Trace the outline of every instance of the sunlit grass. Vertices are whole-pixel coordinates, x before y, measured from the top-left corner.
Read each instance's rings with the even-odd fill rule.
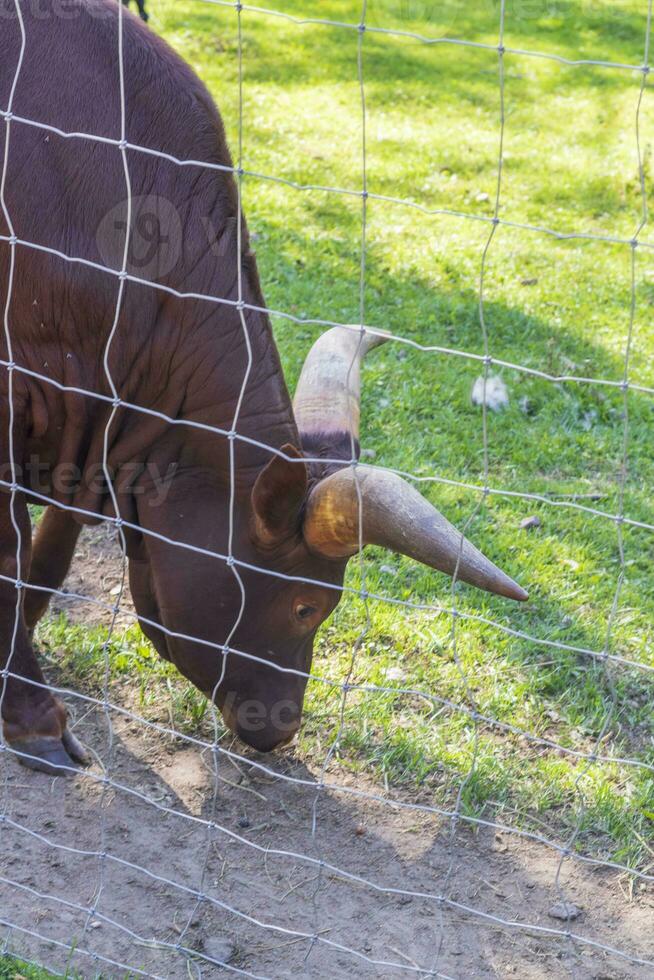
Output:
[[[52,980],[53,975],[40,967],[32,966],[20,960],[8,955],[0,955],[0,980]],[[70,980],[74,980],[73,974],[68,974]]]

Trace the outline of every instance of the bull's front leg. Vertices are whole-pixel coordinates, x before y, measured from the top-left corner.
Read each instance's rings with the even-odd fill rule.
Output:
[[[15,495],[14,517],[20,531],[21,547],[19,564],[17,560],[17,536],[12,519],[10,494],[3,492],[0,496],[0,565],[3,577],[0,581],[0,667],[2,671],[0,683],[1,709],[4,739],[7,745],[18,753],[18,759],[26,766],[52,774],[62,774],[61,766],[70,767],[76,762],[85,763],[87,759],[83,747],[67,728],[67,712],[62,702],[49,691],[32,647],[24,615],[24,587],[17,591],[15,579],[28,580],[31,555],[30,521],[26,503],[22,495]]]
[[[54,506],[49,506],[44,512],[33,540],[29,584],[24,599],[24,614],[26,625],[31,634],[48,607],[52,594],[51,590],[57,590],[61,588],[69,570],[81,529],[81,525],[73,519],[70,513]]]

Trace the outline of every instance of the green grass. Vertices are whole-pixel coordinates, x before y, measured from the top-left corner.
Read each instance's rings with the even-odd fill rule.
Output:
[[[581,820],[577,848],[643,868],[654,840],[654,778],[647,770],[605,762],[590,766],[482,723],[476,732],[470,717],[411,694],[350,692],[337,765],[424,801],[450,806],[474,761],[461,798],[464,812],[542,830],[564,840]],[[581,752],[592,751],[613,701],[606,670],[588,657],[516,637],[477,620],[458,619],[454,641],[449,616],[371,601],[369,628],[360,601],[345,600],[319,637],[315,673],[344,679],[355,641],[363,635],[352,682],[426,691]],[[638,226],[642,209],[635,148],[635,115],[640,79],[636,72],[577,67],[507,53],[505,163],[500,214],[507,221],[630,239]],[[491,216],[497,174],[499,119],[497,52],[367,34],[363,42],[369,191],[428,207]],[[630,319],[631,257],[629,246],[570,241],[500,226],[487,253],[484,314],[492,356],[552,374],[621,380]],[[357,70],[357,32],[292,23],[243,12],[243,165],[246,170],[309,184],[361,189],[361,104]],[[521,608],[462,586],[456,589],[457,609],[544,640],[603,651],[620,568],[615,523],[571,508],[493,494],[484,502],[472,491],[426,481],[421,489],[460,527],[472,516],[470,537],[530,590],[530,602]],[[478,277],[489,225],[371,199],[367,209],[365,320],[418,343],[483,354]],[[617,513],[624,425],[622,393],[609,387],[548,381],[504,368],[511,405],[488,419],[488,484],[495,488],[546,495],[598,494],[580,503]],[[481,413],[469,400],[479,363],[390,343],[370,356],[365,372],[362,440],[378,462],[420,475],[482,486],[485,468]],[[298,317],[358,322],[362,202],[351,196],[292,189],[264,179],[245,177],[244,198],[268,305]],[[531,17],[507,14],[506,46],[635,64],[642,60],[646,13],[641,3],[562,3],[522,5]],[[237,23],[235,10],[179,0],[154,3],[153,24],[202,75],[221,109],[232,147],[236,149],[238,116]],[[150,716],[195,732],[207,725],[204,703],[133,632],[111,644],[114,675]],[[611,653],[654,667],[654,551],[651,532],[625,527],[625,578],[607,647]],[[425,2],[372,1],[368,23],[496,44],[499,4],[491,2],[438,4],[439,21]],[[653,686],[651,673],[611,668],[617,703],[600,752],[654,763]],[[363,567],[367,590],[421,604],[451,604],[449,582],[407,560],[370,549],[362,566],[353,561],[347,584],[358,588]],[[628,393],[628,473],[623,509],[632,519],[652,523],[654,399],[645,393]],[[633,382],[652,385],[654,252],[636,251],[636,303],[630,373]],[[51,621],[41,629],[42,643],[65,654],[64,669],[92,687],[100,683],[102,634]],[[339,691],[312,684],[298,752],[319,761],[337,734]],[[318,328],[275,317],[274,329],[291,385]],[[352,0],[270,0],[287,13],[358,23],[361,4]],[[653,97],[646,89],[641,111],[641,138],[649,193]],[[527,533],[518,526],[529,515],[538,515],[541,526]]]
[[[53,975],[40,967],[32,966],[11,956],[3,955],[0,958],[0,980],[51,980]]]

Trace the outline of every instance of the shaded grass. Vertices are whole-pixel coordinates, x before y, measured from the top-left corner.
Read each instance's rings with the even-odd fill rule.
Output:
[[[335,764],[438,805],[451,806],[462,783],[463,812],[510,821],[566,839],[578,824],[577,848],[642,868],[654,837],[654,783],[649,770],[610,762],[587,764],[488,724],[433,699],[392,689],[421,691],[581,752],[590,753],[604,731],[600,753],[654,764],[653,675],[610,666],[552,643],[611,653],[654,667],[654,550],[650,531],[624,527],[625,577],[614,617],[612,613],[620,565],[616,523],[573,507],[574,502],[615,515],[619,510],[625,403],[621,391],[597,384],[555,383],[507,367],[499,371],[510,390],[509,408],[489,417],[486,453],[480,413],[469,400],[480,362],[392,343],[370,357],[365,373],[363,446],[376,461],[417,475],[422,490],[481,547],[530,590],[530,602],[521,609],[458,584],[456,630],[439,608],[452,606],[448,582],[409,561],[371,548],[350,570],[348,586],[377,594],[428,608],[410,608],[369,600],[367,612],[355,597],[345,600],[319,636],[314,672],[342,682],[358,642],[353,684],[391,688],[381,692],[350,691]],[[640,73],[563,65],[509,54],[505,59],[505,164],[500,215],[509,221],[629,239],[638,227],[642,207],[635,149],[635,119]],[[432,208],[492,216],[499,147],[498,56],[490,51],[367,34],[363,42],[369,191]],[[630,245],[561,240],[500,225],[489,250],[484,285],[484,318],[492,356],[551,375],[622,380],[632,298]],[[356,31],[293,24],[243,12],[244,166],[250,172],[335,188],[360,190],[362,138]],[[480,264],[490,227],[482,222],[425,213],[402,204],[370,199],[367,207],[365,319],[419,344],[484,354],[479,308]],[[318,317],[357,323],[360,305],[362,201],[347,194],[297,190],[250,175],[244,181],[244,197],[268,304],[301,322],[274,316],[275,332],[291,386],[318,328],[305,321]],[[529,18],[507,8],[507,46],[640,64],[646,20],[639,4],[569,3],[533,7]],[[160,0],[152,22],[203,76],[221,108],[233,148],[238,124],[237,27],[235,11],[196,3]],[[114,681],[145,715],[188,732],[210,731],[205,703],[132,630],[109,644]],[[428,4],[370,3],[371,25],[497,43],[497,3]],[[635,520],[652,524],[654,398],[632,390],[627,397],[628,470],[623,511]],[[51,620],[40,629],[41,642],[63,659],[61,675],[97,689],[103,633]],[[652,386],[654,256],[637,249],[631,380]],[[319,761],[337,736],[340,688],[311,684],[299,752]],[[275,0],[276,10],[358,23],[359,2]],[[649,192],[652,97],[647,89],[642,103],[641,140]],[[543,503],[492,493],[481,502],[479,492],[444,481],[548,497]],[[525,516],[538,516],[541,525],[529,532],[519,526]],[[500,630],[488,619],[534,639]]]

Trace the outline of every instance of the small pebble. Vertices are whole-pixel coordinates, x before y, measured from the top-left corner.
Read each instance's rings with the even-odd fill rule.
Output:
[[[250,823],[249,819],[244,816],[238,819],[238,826],[243,829],[249,828],[251,824]]]
[[[541,526],[541,519],[537,516],[533,515],[523,519],[520,523],[520,528],[524,530],[530,530]]]
[[[203,952],[212,959],[219,963],[228,963],[234,956],[237,949],[231,940],[217,937],[218,938],[210,938],[205,940],[203,946]]]
[[[564,921],[571,921],[577,919],[581,914],[581,909],[574,904],[569,902],[558,902],[551,907],[548,911],[548,915],[552,918]]]

